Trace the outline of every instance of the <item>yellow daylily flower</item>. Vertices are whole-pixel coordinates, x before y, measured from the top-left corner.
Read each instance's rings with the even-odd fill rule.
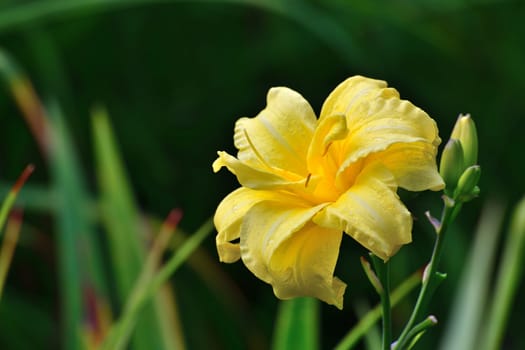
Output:
[[[272,285],[276,296],[283,299],[299,296],[312,296],[341,308],[346,284],[333,275],[344,231],[370,251],[385,261],[395,254],[401,246],[411,241],[412,217],[396,193],[398,186],[411,191],[443,190],[444,184],[437,170],[435,157],[440,140],[436,123],[422,110],[405,100],[401,100],[397,91],[381,81],[355,75],[342,83],[327,97],[318,120],[308,102],[299,93],[284,87],[273,88],[268,91],[266,108],[254,118],[241,118],[235,124],[234,143],[238,151],[237,158],[221,151],[213,166],[215,173],[225,166],[236,176],[242,187],[232,192],[219,205],[213,220],[218,231],[216,243],[220,261],[233,263],[239,259],[260,279]]]

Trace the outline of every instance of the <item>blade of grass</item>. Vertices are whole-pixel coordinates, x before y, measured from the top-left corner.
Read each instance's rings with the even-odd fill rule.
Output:
[[[0,50],[0,70],[43,154],[48,158],[56,191],[55,212],[58,229],[57,242],[58,250],[60,294],[64,347],[70,349],[81,348],[81,335],[83,331],[83,307],[88,308],[87,301],[82,299],[82,288],[92,288],[95,299],[104,305],[107,295],[97,243],[94,237],[89,216],[89,200],[80,168],[68,132],[57,104],[53,104],[48,115],[31,83],[15,61],[5,50]]]
[[[274,333],[273,350],[284,350],[294,348],[308,350],[314,350],[319,348],[319,302],[313,298],[304,297],[302,298],[296,298],[289,300],[284,300],[280,302]]]
[[[177,226],[182,217],[182,211],[175,209],[170,212],[162,225],[151,247],[143,268],[132,292],[127,302],[131,302],[138,294],[141,286],[146,285],[150,282],[160,263],[162,256],[169,244]],[[156,298],[157,304],[163,306],[163,312],[159,313],[160,320],[160,324],[166,347],[172,349],[185,349],[183,334],[177,314],[177,307],[172,290],[169,285],[161,287]]]
[[[5,234],[0,252],[0,300],[1,302],[3,291],[4,285],[7,275],[18,240],[21,227],[22,223],[23,212],[20,210],[16,210],[11,213],[7,223]]]
[[[156,271],[161,259],[162,255],[166,249],[178,223],[181,218],[181,212],[177,210],[173,210],[168,216],[161,227],[159,233],[155,239],[147,257],[146,261],[130,295],[127,301],[122,318],[126,319],[127,311],[130,310],[140,297],[141,292],[151,281]],[[130,326],[125,329],[121,327],[122,333],[118,334],[113,333],[114,338],[109,338],[113,343],[108,347],[113,348],[123,348],[127,343],[133,328],[137,320],[135,319],[123,323]],[[175,340],[172,344],[174,345],[178,343],[183,348],[182,337],[179,341]],[[166,316],[167,321],[170,317]],[[182,336],[182,332],[178,334]],[[123,322],[119,321],[120,325]],[[139,315],[138,312],[134,314]]]
[[[474,346],[479,335],[479,328],[484,320],[484,313],[492,272],[494,258],[504,213],[504,205],[496,200],[488,200],[483,210],[474,236],[475,238],[466,263],[451,309],[451,314],[447,323],[440,349],[478,349]]]
[[[78,258],[79,246],[78,236],[84,233],[85,223],[82,207],[84,203],[80,202],[79,189],[80,185],[73,154],[70,148],[71,144],[68,133],[57,105],[51,105],[50,114],[53,118],[52,124],[52,150],[50,156],[50,163],[55,187],[57,191],[57,198],[60,208],[57,212],[56,221],[58,228],[57,242],[61,309],[62,331],[64,335],[63,346],[69,349],[82,349],[82,342],[80,336],[82,329],[83,318],[82,307],[82,276],[80,262]]]
[[[141,222],[141,216],[132,194],[131,187],[125,173],[124,166],[119,154],[107,114],[102,108],[95,108],[92,114],[92,118],[98,179],[100,190],[100,210],[102,222],[106,228],[110,251],[110,256],[113,272],[116,282],[118,302],[121,307],[125,305],[131,293],[145,261],[147,233],[144,226]],[[139,320],[132,339],[133,348],[137,350],[146,349],[165,349],[168,345],[159,322],[164,318],[159,315],[166,311],[157,298],[154,303],[149,305]]]
[[[0,232],[10,211],[14,204],[23,185],[24,185],[28,178],[34,170],[34,165],[28,165],[24,170],[13,187],[9,190],[0,210]]]
[[[18,240],[22,219],[22,211],[17,212],[13,212],[7,224],[6,234],[5,234],[0,252],[0,300],[1,300],[4,285],[11,262]],[[18,179],[5,199],[0,210],[0,233],[1,233],[8,214],[10,212],[20,190],[34,170],[34,165],[28,165]]]
[[[27,211],[34,211],[48,213],[54,213],[56,210],[56,194],[54,190],[46,186],[27,184],[17,196],[16,203]],[[5,182],[0,182],[0,197],[4,197],[7,196],[10,190],[10,185]]]
[[[51,137],[52,142],[50,156],[50,162],[57,202],[58,207],[56,213],[58,232],[57,238],[61,294],[64,347],[68,349],[82,349],[82,337],[85,331],[85,326],[90,327],[84,324],[84,309],[89,301],[83,299],[85,288],[94,288],[95,295],[103,302],[107,299],[106,295],[105,279],[102,273],[100,251],[95,240],[90,214],[91,200],[87,194],[82,174],[70,135],[62,115],[57,104],[52,104],[49,109]]]
[[[505,328],[508,322],[512,304],[523,273],[523,264],[525,245],[525,196],[516,206],[513,213],[499,269],[497,277],[496,286],[491,301],[492,301],[481,334],[481,338],[476,349],[489,350],[493,350],[502,348],[502,339],[505,334]]]
[[[226,340],[229,335],[242,343],[247,344],[247,348],[259,348],[264,349],[269,348],[267,336],[263,333],[262,328],[257,322],[256,318],[252,317],[249,304],[239,287],[225,271],[215,256],[206,249],[199,247],[188,259],[186,263],[202,281],[208,292],[213,298],[210,302],[214,300],[221,305],[223,312],[227,313],[228,321],[223,317],[224,322],[220,325],[227,330],[220,333]],[[189,235],[181,229],[177,229],[173,236],[170,246],[171,251],[177,251],[184,242],[188,239]],[[152,219],[153,226],[160,226],[160,222]],[[234,327],[229,325],[234,323]]]
[[[172,256],[167,262],[151,279],[150,283],[136,283],[133,293],[134,297],[128,299],[128,302],[120,319],[113,325],[112,329],[102,347],[102,350],[118,350],[124,348],[142,310],[148,302],[169,279],[172,274],[180,267],[199,246],[202,242],[213,230],[213,221],[209,219],[192,235],[183,244]]]
[[[64,161],[70,161],[68,165],[64,165],[76,179],[72,183],[78,195],[78,205],[82,207],[82,211],[79,229],[83,234],[79,235],[78,239],[84,251],[84,255],[79,256],[81,268],[84,274],[83,279],[83,306],[86,314],[90,315],[91,302],[97,304],[96,309],[108,309],[102,313],[110,315],[107,281],[103,271],[100,245],[93,227],[96,219],[95,204],[88,194],[85,177],[80,165],[79,157],[76,153],[69,134],[69,130],[63,118],[59,121],[64,127],[66,145],[70,150]],[[48,34],[46,30],[37,26],[32,26],[24,31],[24,35],[35,57],[40,77],[48,90],[61,97],[61,101],[59,113],[62,114],[64,104],[70,105],[73,101],[70,91],[74,90],[67,83],[67,78],[59,50],[54,42],[53,36]],[[34,129],[38,130],[43,141],[49,143],[48,136],[48,117],[44,108],[33,107],[34,116],[26,118]],[[27,99],[21,99],[19,104],[23,106],[25,101],[27,105],[41,106],[37,94],[27,94]],[[90,324],[93,320],[87,322],[89,328],[99,328],[100,325]],[[45,149],[41,146],[44,155],[48,155]],[[36,100],[33,104],[30,100]],[[51,190],[51,195],[55,192]]]
[[[49,151],[49,141],[47,125],[44,109],[35,91],[31,82],[8,52],[0,48],[0,73],[5,81],[26,122],[29,127],[43,154],[47,156]]]
[[[361,318],[357,324],[353,327],[335,347],[336,350],[344,350],[353,348],[358,342],[375,323],[378,322],[381,317],[381,305],[376,305],[371,311],[367,313],[365,317]],[[419,271],[414,273],[399,285],[390,295],[392,308],[396,305],[421,283],[421,274]]]
[[[163,285],[157,293],[156,299],[158,304],[163,306],[165,311],[159,314],[160,320],[161,331],[164,336],[164,340],[166,344],[166,349],[178,349],[182,350],[186,349],[186,344],[182,325],[179,314],[179,306],[178,306],[174,289],[168,284]]]
[[[365,348],[369,350],[375,350],[381,348],[381,343],[382,339],[380,330],[378,326],[374,325],[368,330],[364,336],[364,340]],[[359,319],[361,319],[367,315],[371,311],[368,303],[364,300],[359,300],[354,304],[354,308]]]

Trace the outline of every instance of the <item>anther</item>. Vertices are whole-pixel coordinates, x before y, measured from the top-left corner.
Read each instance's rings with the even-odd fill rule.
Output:
[[[306,179],[305,184],[305,189],[308,185],[312,174],[310,173],[309,173]]]

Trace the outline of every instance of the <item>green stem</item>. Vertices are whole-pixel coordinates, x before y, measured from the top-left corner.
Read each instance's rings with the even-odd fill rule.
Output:
[[[421,322],[414,326],[408,333],[407,337],[410,341],[408,344],[408,349],[412,348],[413,345],[425,331],[429,328],[434,326],[438,323],[436,318],[433,316],[429,316]]]
[[[416,322],[420,320],[422,316],[426,311],[428,304],[435,290],[445,277],[443,274],[438,273],[437,269],[442,255],[443,247],[447,231],[449,226],[455,218],[461,207],[461,202],[455,202],[448,198],[445,198],[445,204],[442,216],[441,224],[436,231],[436,239],[430,262],[426,268],[421,289],[417,301],[410,318],[398,339],[395,346],[395,350],[401,350],[406,349],[411,342],[413,334],[412,330]]]
[[[344,337],[336,346],[334,350],[346,350],[354,347],[357,343],[372,326],[378,321],[381,316],[381,306],[377,305],[362,318],[359,321]],[[396,306],[399,302],[418,286],[421,279],[421,275],[419,272],[415,272],[398,286],[391,294],[391,301],[392,307]]]
[[[390,270],[388,262],[384,262],[374,255],[372,253],[371,256],[372,260],[377,276],[381,282],[382,288],[381,292],[379,293],[381,302],[382,312],[382,327],[383,331],[382,338],[382,350],[390,350],[392,339],[391,305],[390,300]]]

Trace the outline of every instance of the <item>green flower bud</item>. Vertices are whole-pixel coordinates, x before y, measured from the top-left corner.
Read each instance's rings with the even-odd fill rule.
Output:
[[[462,146],[459,140],[451,138],[447,143],[442,153],[440,164],[440,173],[445,183],[445,194],[450,196],[453,192],[464,169],[464,160]]]
[[[480,177],[481,173],[481,169],[479,165],[474,165],[467,168],[463,173],[459,179],[457,187],[454,193],[454,197],[461,201],[465,202],[473,198],[479,194],[479,187],[477,187]]]
[[[465,168],[477,164],[478,150],[478,140],[476,128],[475,124],[469,114],[465,115],[460,114],[452,131],[451,138],[458,139],[461,143],[463,151],[464,160],[464,164]]]

